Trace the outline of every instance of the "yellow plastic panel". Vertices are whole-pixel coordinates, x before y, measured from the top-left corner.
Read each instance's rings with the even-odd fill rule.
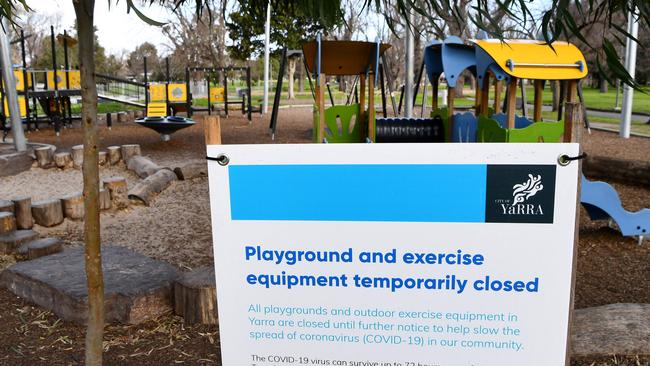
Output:
[[[187,99],[186,84],[176,83],[178,84],[169,84],[168,89],[168,102],[186,102]]]
[[[18,102],[20,114],[21,118],[25,118],[27,114],[27,110],[25,98],[24,96],[18,96]],[[6,116],[10,116],[7,100],[8,99],[4,98],[4,113]]]
[[[166,103],[155,102],[153,103],[149,103],[148,105],[147,112],[147,116],[150,117],[163,117],[167,115],[167,107]]]
[[[68,71],[69,85],[69,89],[81,89],[80,80],[80,71],[78,70],[70,70],[72,71]],[[64,84],[65,86],[65,81]]]
[[[149,86],[149,94],[150,101],[155,102],[166,101],[165,95],[166,89],[164,84],[152,84],[150,85]]]
[[[486,40],[472,40],[477,46],[481,48],[508,74],[518,78],[548,80],[568,80],[585,78],[588,71],[584,56],[577,47],[567,42],[553,42],[553,49],[541,41],[529,40],[505,40],[505,43],[495,39]],[[582,70],[577,67],[578,63],[582,63]]]
[[[22,70],[18,70],[14,69],[14,74],[16,82],[16,89],[19,91],[24,91],[25,89],[24,79],[24,75]],[[27,73],[27,76],[29,83],[30,88],[32,85],[32,78],[30,73]]]
[[[225,101],[224,96],[224,88],[222,87],[212,87],[214,88],[210,88],[210,101],[213,102],[223,102]]]

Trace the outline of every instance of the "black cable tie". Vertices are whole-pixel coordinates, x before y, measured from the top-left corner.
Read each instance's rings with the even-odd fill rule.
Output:
[[[572,160],[573,161],[581,160],[587,158],[587,154],[583,152],[577,156],[571,157],[565,154],[559,156],[558,159],[558,163],[562,166],[566,166],[570,164]]]
[[[228,165],[229,161],[229,159],[226,155],[222,154],[220,154],[216,157],[206,156],[206,159],[211,161],[215,161],[219,163],[220,165],[224,166]]]

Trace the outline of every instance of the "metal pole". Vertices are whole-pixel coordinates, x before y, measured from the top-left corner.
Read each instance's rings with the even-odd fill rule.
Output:
[[[623,88],[623,100],[621,116],[620,135],[623,138],[630,138],[631,122],[631,118],[633,103],[633,95],[634,91],[627,83]],[[637,45],[635,41],[628,37],[626,43],[626,58],[625,56],[626,69],[633,80],[635,76]],[[635,20],[634,9],[632,9],[628,16],[628,32],[632,37],[637,38],[638,34],[638,23],[636,18]]]
[[[411,9],[409,8],[407,13],[406,32],[406,54],[405,77],[405,94],[404,96],[406,101],[404,111],[404,116],[408,118],[412,117],[413,113],[413,90],[414,68],[414,39],[411,27]]]
[[[268,103],[269,81],[269,76],[270,42],[270,27],[271,7],[270,0],[267,5],[267,11],[265,29],[265,40],[264,63],[264,82],[263,103],[262,114],[268,113]]]
[[[11,49],[8,36],[6,32],[10,28],[7,19],[3,17],[2,22],[2,32],[0,35],[0,65],[2,68],[2,73],[12,126],[12,132],[16,151],[26,151],[26,143],[19,109],[16,85],[11,59]],[[24,84],[27,85],[27,79]]]

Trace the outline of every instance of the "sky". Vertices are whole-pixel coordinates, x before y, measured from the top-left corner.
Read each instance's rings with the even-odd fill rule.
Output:
[[[98,36],[99,42],[109,53],[118,54],[123,50],[130,51],[143,42],[148,41],[156,45],[161,53],[166,53],[165,46],[168,42],[159,27],[151,26],[140,20],[135,13],[126,13],[126,1],[122,0],[117,5],[115,0],[111,1],[112,5],[110,11],[108,7],[108,0],[96,0],[95,11],[95,23],[98,29]],[[61,31],[65,28],[69,30],[73,28],[75,20],[75,15],[72,0],[27,0],[27,4],[35,11],[42,14],[46,14],[54,18],[59,17],[61,28],[56,31]],[[156,5],[150,6],[142,6],[138,8],[152,19],[159,21],[165,21],[171,18],[166,10]]]
[[[126,14],[126,0],[111,0],[112,6],[109,11],[108,0],[96,0],[95,11],[95,23],[98,29],[98,36],[99,42],[109,54],[121,54],[124,50],[131,51],[144,42],[147,41],[157,46],[159,53],[163,55],[169,52],[168,42],[159,27],[149,25],[144,22],[134,13]],[[27,0],[28,5],[36,12],[50,16],[54,19],[59,18],[60,27],[56,32],[62,32],[64,28],[70,30],[74,27],[75,15],[71,0]],[[172,15],[165,9],[157,5],[148,6],[143,5],[138,8],[152,19],[163,22],[170,20]],[[534,14],[548,6],[551,0],[536,0],[530,4]],[[368,29],[366,36],[373,41],[377,32],[373,29]],[[370,28],[374,26],[369,24]]]

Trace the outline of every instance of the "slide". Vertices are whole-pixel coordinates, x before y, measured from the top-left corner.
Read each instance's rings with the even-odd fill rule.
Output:
[[[650,209],[644,209],[637,212],[630,212],[624,209],[617,192],[612,186],[604,182],[593,182],[586,179],[583,174],[582,179],[582,187],[581,202],[587,211],[592,220],[602,220],[611,219],[616,222],[623,236],[639,236],[640,240],[650,232]]]

